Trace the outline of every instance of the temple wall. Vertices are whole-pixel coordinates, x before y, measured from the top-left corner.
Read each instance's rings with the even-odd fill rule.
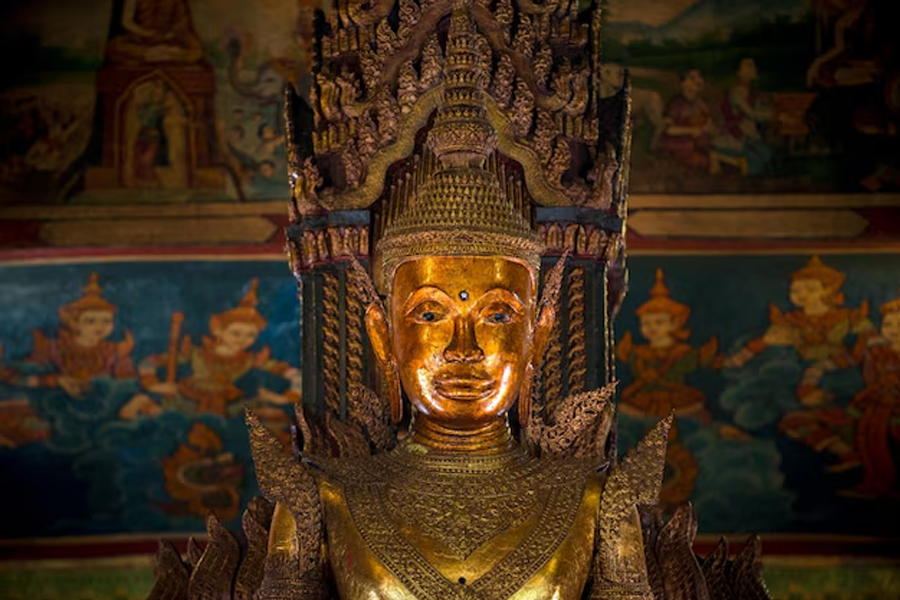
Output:
[[[245,403],[260,409],[286,442],[302,353],[296,287],[283,252],[288,198],[280,90],[288,81],[307,94],[313,0],[232,1],[138,0],[132,16],[121,0],[37,1],[4,5],[1,43],[17,64],[0,86],[0,471],[6,484],[0,498],[0,597],[21,600],[80,597],[115,600],[144,598],[151,584],[150,564],[160,534],[184,544],[212,508],[236,529],[240,508],[257,492],[240,412]],[[723,533],[740,546],[747,532],[762,532],[769,585],[777,599],[880,598],[900,596],[899,565],[881,557],[900,532],[897,480],[888,480],[899,454],[895,407],[880,421],[863,418],[868,397],[896,406],[897,385],[875,375],[896,372],[900,353],[885,350],[886,306],[900,294],[900,166],[896,136],[900,118],[896,49],[873,0],[855,17],[841,3],[777,0],[744,3],[739,10],[720,0],[608,0],[603,96],[618,92],[626,65],[631,71],[634,128],[628,244],[629,290],[614,324],[621,410],[619,444],[624,452],[654,420],[677,407],[677,433],[669,457],[664,500],[692,502],[699,513],[701,554]],[[236,322],[253,341],[231,361],[210,359]],[[172,34],[162,41],[134,33],[134,24]],[[791,285],[797,279],[821,283],[801,299]],[[255,318],[232,313],[255,294]],[[90,352],[74,352],[78,335],[94,335]],[[857,458],[843,460],[833,439],[841,439]],[[663,315],[663,330],[641,321],[649,314]],[[108,324],[79,321],[87,307]],[[835,367],[818,372],[822,358],[834,359]],[[100,293],[84,293],[94,274]],[[814,429],[827,421],[831,436]],[[828,309],[817,313],[817,293]],[[577,329],[577,310],[566,321]],[[577,304],[577,288],[564,301]]]

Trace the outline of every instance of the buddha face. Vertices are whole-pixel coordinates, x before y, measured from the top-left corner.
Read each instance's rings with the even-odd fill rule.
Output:
[[[85,310],[79,314],[75,320],[74,327],[77,336],[81,343],[88,346],[92,346],[97,344],[108,337],[112,333],[114,325],[113,316],[113,312],[106,310]]]
[[[643,336],[650,342],[671,340],[673,335],[677,328],[677,324],[671,315],[666,312],[651,312],[640,315],[640,329]]]
[[[218,328],[214,333],[219,343],[226,348],[234,352],[240,352],[246,350],[254,344],[260,331],[255,324],[246,322],[234,322],[222,328]]]
[[[415,408],[434,421],[448,427],[474,427],[506,415],[517,398],[529,358],[535,307],[535,286],[530,271],[524,266],[508,259],[493,257],[429,257],[406,262],[399,267],[395,275],[391,300],[391,345],[403,387]]]
[[[790,292],[790,299],[792,303],[801,308],[809,306],[813,306],[824,302],[827,291],[824,285],[818,279],[806,278],[791,281]]]

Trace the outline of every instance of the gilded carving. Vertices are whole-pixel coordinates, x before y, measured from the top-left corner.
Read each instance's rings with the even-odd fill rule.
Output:
[[[512,33],[512,24],[514,15],[512,3],[512,0],[498,0],[494,9],[494,17],[501,30],[504,42],[509,45]]]
[[[494,74],[492,93],[498,104],[502,108],[508,107],[512,96],[513,84],[515,73],[511,58],[507,54],[503,54],[499,57],[497,68]]]
[[[330,32],[322,39],[332,39],[331,53],[324,52],[311,99],[317,121],[315,155],[338,154],[342,173],[325,177],[337,184],[313,200],[329,210],[370,207],[385,190],[384,175],[392,163],[409,156],[408,135],[426,125],[436,107],[435,96],[427,94],[447,79],[448,65],[436,34],[432,31],[451,10],[450,0],[426,2],[403,0],[399,4],[397,25],[392,25],[381,1],[368,10],[347,8],[349,17],[330,19]],[[599,132],[595,101],[588,90],[599,74],[599,57],[588,51],[588,25],[577,23],[574,3],[514,3],[510,0],[495,2],[470,2],[466,8],[474,27],[470,34],[481,66],[478,70],[495,105],[486,99],[483,104],[499,137],[498,151],[519,162],[527,176],[533,200],[544,206],[600,205],[610,194],[577,175],[563,187],[559,179],[575,156],[595,156],[590,150],[566,157],[565,148],[575,143],[588,149],[598,141]],[[594,173],[600,160],[621,171],[620,158],[602,155],[571,173]],[[363,167],[356,167],[354,157],[344,158],[345,148],[352,137],[365,138],[349,151],[359,155]],[[363,29],[349,16],[355,9],[366,15]],[[324,161],[321,168],[333,169],[334,161]],[[535,107],[542,111],[535,126]],[[350,43],[339,42],[344,31]]]
[[[413,65],[412,59],[408,59],[401,65],[398,87],[398,103],[402,113],[409,113],[417,98],[419,93],[419,85],[418,76]]]
[[[361,257],[367,256],[369,251],[368,228],[364,226],[345,226],[303,231],[299,242],[293,242],[288,246],[298,254],[299,262],[297,266],[301,271],[325,262],[331,259],[344,259],[352,256]]]
[[[585,271],[583,267],[577,267],[572,269],[568,277],[567,294],[568,316],[567,355],[567,368],[568,390],[569,394],[575,394],[585,392],[587,384],[586,336],[585,305]],[[568,228],[566,237],[568,243],[570,231],[583,229],[573,225]],[[572,239],[571,246],[575,245]]]
[[[422,54],[421,81],[422,88],[427,90],[433,87],[441,80],[444,66],[444,57],[439,43],[437,34],[432,34],[428,39]]]
[[[533,120],[534,100],[534,95],[524,79],[521,77],[517,77],[512,106],[512,120],[514,131],[516,136],[521,137],[528,135],[531,130]]]
[[[342,414],[340,398],[340,363],[339,315],[338,282],[336,277],[329,273],[323,273],[323,310],[324,332],[323,337],[324,359],[324,368],[323,377],[325,385],[325,402],[328,409],[335,414]]]

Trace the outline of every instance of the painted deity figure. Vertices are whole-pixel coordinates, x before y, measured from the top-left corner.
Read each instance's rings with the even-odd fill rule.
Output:
[[[665,283],[662,269],[657,269],[655,284],[651,290],[651,298],[637,309],[641,333],[648,343],[644,345],[635,345],[630,332],[626,332],[616,348],[616,358],[627,365],[634,381],[621,392],[619,411],[627,415],[662,418],[674,411],[677,425],[670,430],[666,457],[667,475],[660,496],[661,503],[669,509],[688,500],[694,490],[698,471],[697,463],[693,456],[678,440],[678,419],[691,418],[705,424],[712,423],[712,418],[705,406],[706,398],[702,391],[686,383],[686,377],[702,368],[718,368],[722,361],[717,355],[718,340],[714,337],[698,348],[686,343],[691,332],[685,327],[690,316],[690,307],[672,299]]]
[[[27,398],[11,398],[0,400],[0,448],[14,448],[30,442],[46,439],[50,434],[49,424],[35,412]],[[15,370],[4,365],[3,356],[3,345],[0,343],[0,384],[12,384],[18,376]]]
[[[210,336],[205,336],[200,345],[195,345],[189,336],[184,336],[178,344],[182,314],[174,315],[169,354],[151,356],[140,362],[139,371],[141,385],[157,399],[144,395],[127,407],[122,416],[132,418],[141,413],[159,413],[162,409],[177,410],[191,415],[208,414],[229,417],[241,414],[248,402],[270,417],[279,421],[287,419],[280,407],[295,403],[300,397],[300,374],[298,370],[272,358],[268,346],[259,351],[250,350],[267,323],[256,309],[258,281],[254,279],[249,290],[237,307],[211,317],[209,324]],[[283,393],[274,391],[261,384],[250,390],[244,378],[254,372],[267,374],[283,381],[286,389]]]
[[[145,91],[140,99],[136,98],[135,115],[137,119],[137,131],[133,146],[133,176],[137,185],[152,187],[159,185],[155,169],[160,161],[160,153],[165,144],[163,122],[166,112],[164,99],[166,92],[165,85],[162,81],[156,80],[144,86]]]
[[[825,264],[815,255],[807,265],[791,275],[790,300],[798,308],[784,313],[776,305],[770,305],[770,326],[763,336],[753,340],[725,362],[726,366],[742,366],[769,346],[792,347],[807,366],[796,393],[804,404],[822,403],[828,400],[828,394],[817,387],[825,371],[855,365],[854,348],[848,346],[848,338],[855,334],[858,339],[857,344],[864,344],[865,339],[874,332],[874,326],[868,318],[868,303],[864,302],[857,308],[843,307],[844,297],[841,291],[846,275]]]
[[[114,317],[117,307],[102,297],[102,293],[97,274],[92,274],[82,297],[63,306],[58,312],[61,325],[56,338],[49,338],[38,330],[34,330],[34,349],[27,362],[49,369],[44,374],[24,376],[24,384],[29,387],[57,387],[63,389],[73,398],[80,398],[87,390],[92,379],[99,377],[132,378],[136,375],[131,355],[134,344],[131,334],[126,330],[122,341],[115,342],[108,339],[114,330]]]
[[[162,78],[152,78],[135,86],[124,109],[125,131],[124,147],[125,161],[123,180],[128,187],[149,188],[182,189],[188,187],[188,169],[189,120],[183,103],[176,92]]]
[[[223,443],[217,432],[203,423],[198,422],[193,424],[185,443],[181,444],[174,454],[162,460],[165,489],[174,502],[163,507],[172,514],[186,514],[204,517],[211,511],[215,511],[218,517],[224,520],[230,520],[238,514],[245,466],[236,462],[233,454],[225,450]]]
[[[136,64],[169,62],[182,63],[199,61],[203,55],[202,42],[193,25],[188,0],[116,0],[113,7],[113,19],[105,53],[111,61]]]
[[[866,387],[856,395],[846,407],[832,406],[802,410],[786,415],[779,426],[785,433],[817,450],[834,454],[838,461],[828,467],[830,471],[838,472],[863,467],[863,481],[843,494],[864,497],[879,497],[896,493],[897,466],[894,458],[900,438],[900,297],[881,306],[882,323],[879,336],[871,337],[865,349],[861,364]]]
[[[619,360],[627,364],[635,381],[622,392],[620,409],[644,416],[664,417],[674,410],[677,416],[692,416],[708,422],[711,418],[704,406],[706,398],[701,391],[685,383],[685,377],[699,368],[716,368],[718,343],[715,336],[698,349],[685,342],[691,334],[685,327],[690,316],[690,307],[672,299],[665,283],[662,269],[657,269],[655,284],[651,290],[651,299],[640,306],[636,312],[640,320],[640,331],[648,343],[644,345],[635,345],[630,332],[626,332],[617,346],[616,353]]]
[[[658,141],[659,148],[679,162],[691,168],[707,169],[710,165],[710,153],[713,124],[711,112],[702,95],[705,88],[705,81],[699,69],[692,69],[682,74],[681,81],[681,92],[670,101],[666,108],[665,115],[668,123]]]
[[[771,108],[762,103],[757,92],[753,88],[753,83],[759,75],[755,61],[751,58],[745,58],[740,61],[736,74],[736,82],[729,91],[722,104],[722,115],[724,120],[722,132],[714,141],[714,161],[710,168],[712,173],[718,172],[721,168],[718,163],[724,161],[729,162],[737,166],[742,175],[750,175],[762,173],[770,163],[773,152],[760,131],[760,125],[771,118]]]

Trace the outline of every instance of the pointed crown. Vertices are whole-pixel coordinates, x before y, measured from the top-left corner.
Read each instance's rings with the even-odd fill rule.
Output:
[[[115,312],[117,307],[102,297],[102,289],[99,283],[98,274],[94,273],[90,276],[88,284],[83,289],[83,296],[77,300],[70,302],[59,309],[59,317],[62,322],[69,325],[74,324],[82,313],[89,310],[93,310]]]
[[[798,270],[791,274],[791,281],[806,279],[811,279],[819,281],[825,289],[831,292],[827,301],[836,306],[843,304],[844,297],[840,290],[846,278],[846,275],[835,269],[824,264],[821,260],[818,255],[814,255],[806,266]]]
[[[883,315],[890,313],[896,312],[900,312],[900,297],[899,297],[884,304],[880,307],[880,313]]]
[[[690,316],[690,308],[686,305],[671,299],[669,290],[664,282],[664,273],[662,269],[658,268],[656,272],[656,280],[650,292],[651,299],[646,302],[639,307],[636,312],[639,316],[647,314],[663,312],[669,314],[680,328],[686,323]]]
[[[521,262],[537,274],[543,247],[523,209],[507,196],[496,174],[484,167],[496,149],[497,133],[487,117],[484,101],[484,85],[488,78],[479,50],[479,41],[469,14],[470,0],[454,0],[447,43],[447,58],[444,68],[445,89],[433,125],[427,136],[426,147],[437,159],[436,172],[419,186],[417,191],[386,225],[377,248],[382,258],[382,281],[389,289],[397,267],[406,260],[426,256],[502,256]]]
[[[219,328],[225,328],[234,323],[240,322],[253,324],[260,330],[266,327],[267,323],[256,309],[258,302],[257,292],[258,288],[258,279],[254,278],[251,283],[250,288],[241,300],[238,306],[234,308],[211,317],[209,325],[212,332]]]
[[[846,277],[844,274],[837,270],[824,264],[817,254],[810,259],[807,265],[791,274],[791,280],[806,279],[815,279],[821,282],[824,287],[831,289],[837,289],[841,287]]]

